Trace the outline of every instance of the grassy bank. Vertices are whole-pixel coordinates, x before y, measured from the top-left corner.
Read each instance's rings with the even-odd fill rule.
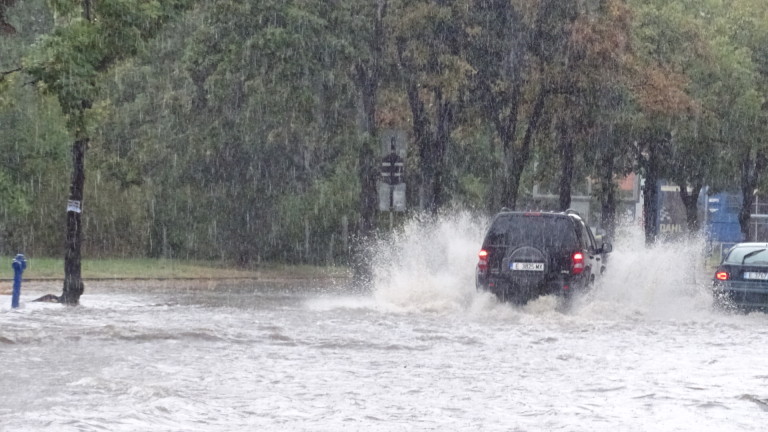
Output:
[[[235,268],[224,263],[181,260],[124,258],[126,259],[86,259],[82,261],[82,274],[84,279],[175,279],[186,278],[199,279],[248,278],[261,279],[284,278],[311,278],[344,277],[347,273],[345,268],[337,267],[295,266],[267,264],[248,270]],[[63,259],[27,257],[27,267],[23,275],[24,279],[63,279],[64,271]],[[0,257],[0,279],[12,279],[14,274],[11,265],[14,257]]]

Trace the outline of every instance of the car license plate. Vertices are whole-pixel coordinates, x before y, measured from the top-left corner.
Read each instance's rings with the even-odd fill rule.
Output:
[[[544,271],[544,263],[529,263],[517,262],[513,262],[509,265],[511,270],[530,271]]]
[[[768,280],[768,273],[764,272],[744,272],[743,277],[744,279],[759,280]]]

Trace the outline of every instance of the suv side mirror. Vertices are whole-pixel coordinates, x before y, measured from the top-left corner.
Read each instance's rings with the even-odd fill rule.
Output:
[[[612,247],[611,243],[605,242],[602,245],[601,249],[602,253],[608,253],[612,252]]]

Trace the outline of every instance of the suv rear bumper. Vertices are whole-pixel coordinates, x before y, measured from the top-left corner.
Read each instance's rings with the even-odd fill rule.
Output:
[[[565,297],[569,297],[576,291],[583,289],[583,278],[577,276],[565,275],[535,283],[522,279],[493,276],[487,278],[477,274],[476,287],[479,291],[491,292],[503,301],[510,301],[521,304],[534,299],[540,296],[551,295],[555,295]]]

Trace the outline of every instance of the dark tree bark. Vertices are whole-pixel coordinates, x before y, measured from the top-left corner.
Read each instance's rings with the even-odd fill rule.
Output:
[[[450,138],[450,133],[453,123],[453,107],[452,103],[444,98],[442,93],[439,89],[435,91],[435,99],[438,101],[437,106],[437,117],[435,137],[431,154],[431,163],[433,166],[433,175],[430,201],[432,202],[432,206],[429,210],[434,215],[443,207],[448,203],[445,185],[447,178],[446,156],[448,145]]]
[[[524,169],[530,160],[532,143],[542,118],[546,100],[547,90],[543,83],[540,88],[529,118],[526,131],[519,148],[509,150],[505,152],[505,159],[508,170],[505,174],[506,180],[503,188],[505,204],[512,210],[516,209],[518,199],[520,180]]]
[[[67,215],[66,246],[64,264],[65,275],[63,292],[60,298],[61,303],[69,305],[77,305],[84,290],[81,273],[82,217],[81,213],[85,175],[84,163],[86,150],[89,138],[82,138],[75,141],[72,148],[73,167]]]
[[[764,153],[758,152],[753,156],[749,150],[742,156],[741,165],[741,174],[740,178],[742,197],[742,205],[738,217],[744,241],[749,238],[749,223],[751,216],[751,209],[755,200],[755,191],[757,187],[760,173],[767,165],[768,159]]]
[[[645,179],[645,183],[643,187],[643,225],[645,236],[646,245],[654,244],[658,238],[659,194],[659,182],[661,175],[661,143],[653,140],[647,144],[647,154],[639,156]]]
[[[703,188],[703,182],[699,181],[692,188],[690,193],[688,192],[686,184],[681,182],[678,186],[680,190],[679,194],[686,210],[686,218],[688,234],[690,236],[696,235],[700,229],[700,222],[698,216],[698,198],[702,188]]]
[[[78,305],[80,298],[84,291],[81,270],[81,251],[83,234],[82,219],[82,205],[84,193],[85,173],[85,156],[87,147],[90,140],[87,136],[80,136],[73,142],[72,153],[73,162],[69,201],[67,207],[67,222],[64,267],[64,278],[63,291],[59,301],[66,305]],[[81,133],[85,133],[85,111],[91,108],[91,101],[83,100],[80,104],[80,109],[76,112],[78,128]],[[92,4],[91,0],[82,0],[82,15],[85,20],[91,21]]]
[[[406,91],[412,116],[412,129],[415,143],[419,156],[419,162],[420,206],[422,210],[432,208],[432,203],[428,201],[431,195],[427,193],[427,185],[431,184],[431,167],[428,161],[432,139],[430,131],[431,124],[425,110],[424,103],[421,99],[418,89],[418,85],[414,78],[406,75]]]
[[[614,238],[616,226],[616,188],[613,182],[615,161],[612,153],[605,150],[600,159],[600,165],[597,170],[600,174],[600,189],[601,211],[601,225],[605,231],[607,237],[611,240]]]
[[[365,117],[367,140],[361,145],[358,157],[359,170],[358,174],[361,186],[360,195],[360,217],[358,235],[362,238],[368,238],[374,231],[377,200],[377,192],[376,185],[377,177],[375,148],[378,136],[378,128],[376,124],[376,106],[378,83],[378,74],[365,72],[362,66],[358,66],[359,87],[361,91],[363,108]]]
[[[90,21],[91,21],[92,13],[92,0],[82,0],[82,8],[83,10],[82,15],[85,20]]]
[[[649,176],[646,176],[643,188],[643,225],[645,236],[645,241],[647,245],[651,245],[655,243],[658,237],[658,178]]]
[[[575,151],[574,146],[573,137],[569,135],[568,128],[564,119],[561,123],[559,137],[561,152],[561,170],[559,182],[559,209],[562,211],[569,209],[571,205],[572,183],[573,179]]]
[[[419,153],[420,199],[420,207],[432,215],[436,214],[444,203],[444,187],[443,183],[445,171],[445,157],[453,116],[451,103],[444,99],[440,89],[433,89],[434,100],[433,105],[436,111],[434,129],[419,90],[419,84],[414,76],[409,72],[412,68],[405,56],[405,40],[398,40],[398,56],[405,73],[406,91],[412,115],[412,127],[415,143]]]

